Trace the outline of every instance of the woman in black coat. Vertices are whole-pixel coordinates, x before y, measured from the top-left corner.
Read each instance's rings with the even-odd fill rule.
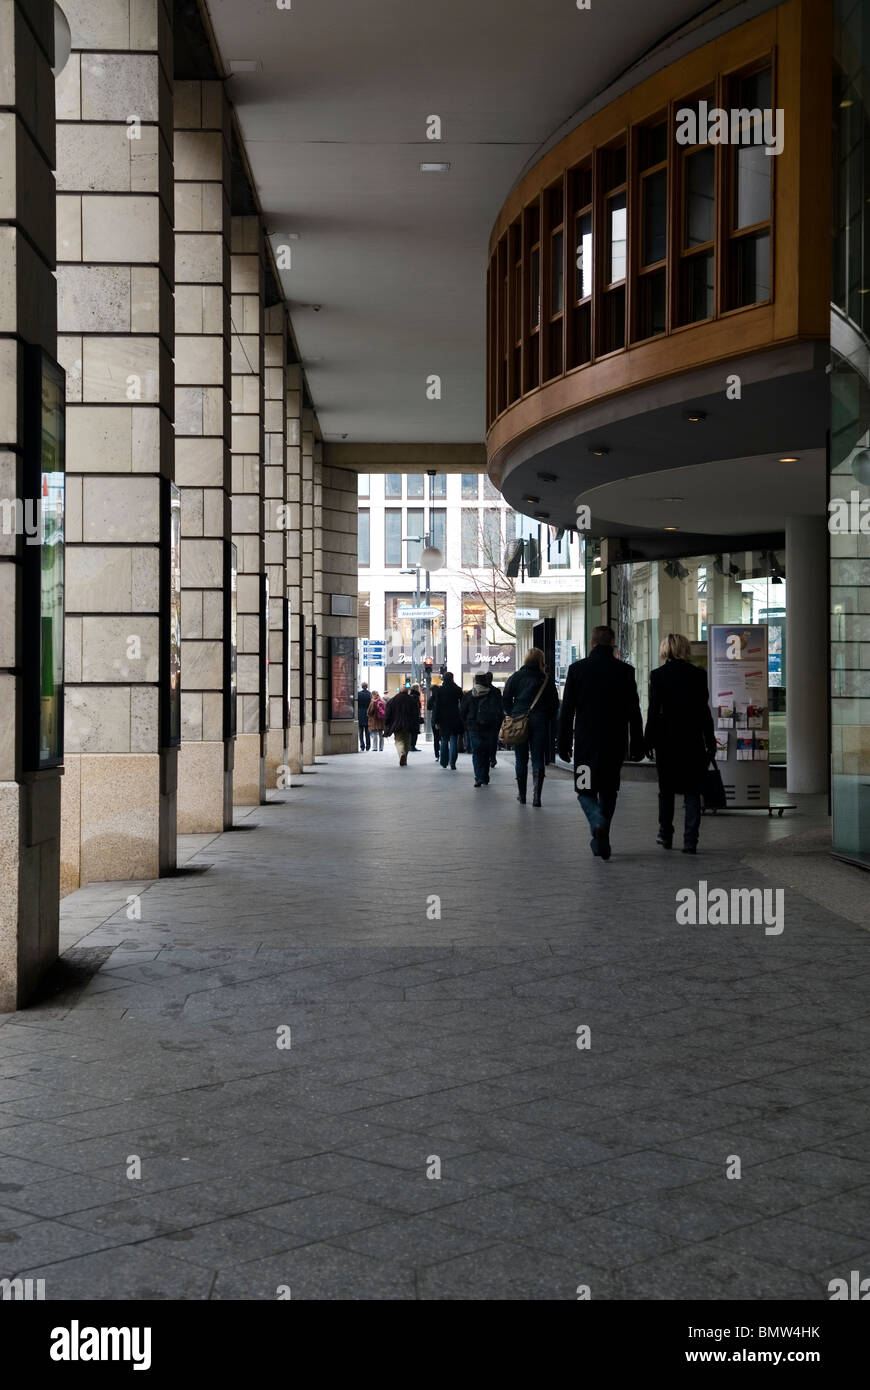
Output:
[[[698,845],[701,811],[701,795],[705,774],[715,756],[716,747],[706,674],[703,670],[690,664],[691,649],[688,639],[680,634],[669,634],[660,644],[659,656],[663,664],[650,674],[649,707],[644,739],[647,756],[656,760],[659,788],[659,830],[657,842],[669,850],[673,845],[675,795],[682,792],[685,801],[684,852],[695,853]]]
[[[531,757],[533,777],[533,806],[540,807],[550,734],[550,727],[559,710],[559,700],[553,676],[547,671],[544,651],[533,647],[526,655],[523,666],[508,679],[503,694],[504,714],[519,716],[528,712],[534,701],[528,721],[529,739],[515,746],[515,770],[518,789],[517,801],[526,805],[528,766]]]

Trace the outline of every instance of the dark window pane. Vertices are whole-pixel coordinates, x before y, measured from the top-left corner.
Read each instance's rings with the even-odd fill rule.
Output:
[[[592,287],[592,217],[590,212],[577,216],[576,223],[575,262],[576,268],[575,299],[584,299],[591,295]]]
[[[358,515],[358,562],[360,566],[370,566],[370,513],[366,510],[361,510]]]
[[[667,210],[667,171],[663,169],[656,173],[647,177],[643,182],[643,212],[642,265],[648,265],[664,259],[666,254]]]
[[[556,227],[563,221],[563,191],[561,185],[549,191],[549,214],[551,227]]]
[[[574,209],[581,209],[592,202],[592,185],[591,168],[584,168],[573,171],[574,191]]]
[[[483,515],[482,542],[482,564],[486,567],[498,566],[501,562],[500,522],[500,510],[493,508],[488,508]]]
[[[729,277],[731,288],[731,307],[740,307],[770,299],[770,238],[768,232],[759,235],[740,238],[731,243],[729,250]]]
[[[429,534],[432,545],[441,551],[446,563],[446,509],[430,509]]]
[[[759,72],[742,77],[735,83],[735,108],[770,109],[772,105],[771,96],[771,69],[767,68]]]
[[[522,336],[522,265],[518,262],[514,269],[514,291],[512,307],[513,327],[513,343],[515,344],[521,340]]]
[[[406,528],[405,537],[407,542],[406,549],[406,562],[410,566],[419,564],[422,547],[422,539],[418,541],[410,541],[411,537],[422,537],[424,528],[424,512],[422,508],[408,508],[406,515]]]
[[[540,282],[541,278],[540,249],[536,248],[531,255],[530,280],[530,303],[529,307],[530,317],[530,327],[537,328],[540,322]]]
[[[385,563],[389,566],[400,566],[402,562],[402,511],[395,509],[389,509],[384,512],[385,520]]]
[[[477,500],[479,491],[479,475],[475,474],[463,474],[461,477],[461,494],[463,500]]]
[[[645,128],[640,131],[639,148],[639,158],[641,171],[663,162],[667,156],[667,123],[663,121],[654,126]]]
[[[602,307],[602,335],[601,352],[606,353],[625,347],[625,289],[623,285],[618,289],[608,292],[603,296]]]
[[[647,275],[638,278],[638,288],[639,307],[638,314],[638,339],[644,339],[666,331],[666,278],[664,269]]]
[[[681,318],[684,323],[694,322],[712,317],[714,310],[714,258],[712,252],[690,258],[681,264]]]
[[[552,238],[551,249],[551,315],[562,313],[564,306],[564,237],[561,231]]]
[[[402,498],[402,474],[386,474],[384,484],[384,496],[389,499]]]
[[[715,155],[713,147],[700,150],[686,157],[684,165],[685,185],[685,249],[712,241],[714,232],[714,183]]]
[[[409,474],[406,479],[406,495],[408,499],[423,499],[425,495],[425,478],[423,474]]]
[[[477,509],[463,508],[461,514],[461,562],[464,567],[477,568],[479,560],[478,513]]]
[[[746,145],[737,147],[734,151],[734,164],[736,191],[735,208],[735,228],[748,227],[767,220],[770,216],[772,156],[767,155],[765,145]]]
[[[539,239],[540,227],[540,214],[538,202],[537,202],[527,209],[529,240],[532,245]]]
[[[626,153],[625,146],[623,145],[617,148],[605,151],[602,160],[602,174],[604,182],[604,190],[608,191],[618,187],[626,181]]]

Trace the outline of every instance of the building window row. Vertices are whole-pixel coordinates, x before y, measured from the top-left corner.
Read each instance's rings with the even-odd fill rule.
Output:
[[[542,190],[505,231],[492,255],[488,277],[488,422],[540,385],[632,345],[772,299],[773,160],[764,141],[763,114],[774,109],[774,69],[769,55],[739,73],[722,76],[703,89],[671,102],[667,109],[627,129]],[[730,113],[730,143],[706,143],[709,113],[717,107]],[[680,143],[694,129],[695,143]]]

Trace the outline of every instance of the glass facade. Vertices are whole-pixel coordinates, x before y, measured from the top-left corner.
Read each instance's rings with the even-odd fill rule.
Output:
[[[867,214],[870,189],[870,101],[868,79],[870,52],[870,10],[858,0],[836,0],[833,99],[833,185],[831,435],[829,476],[831,729],[833,846],[837,852],[870,866],[870,342],[870,219]],[[839,511],[842,525],[835,528],[834,515]]]

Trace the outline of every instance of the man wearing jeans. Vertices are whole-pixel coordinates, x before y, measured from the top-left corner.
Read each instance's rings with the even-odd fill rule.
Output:
[[[598,626],[592,631],[590,656],[569,667],[562,703],[559,726],[559,754],[567,761],[573,760],[578,798],[592,832],[590,847],[593,854],[607,860],[611,857],[610,828],[615,810],[620,782],[620,771],[628,745],[630,762],[643,759],[643,727],[633,667],[617,658],[614,650],[615,634],[610,627]]]
[[[363,682],[356,698],[357,702],[358,727],[360,751],[369,751],[371,744],[370,732],[368,726],[368,714],[371,696],[367,682]]]

